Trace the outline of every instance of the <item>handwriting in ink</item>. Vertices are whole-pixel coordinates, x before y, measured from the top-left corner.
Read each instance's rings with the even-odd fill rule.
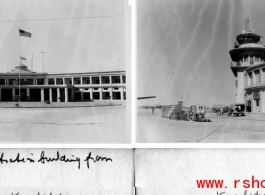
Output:
[[[39,159],[37,160],[39,161],[32,159],[34,158],[26,157],[21,157],[20,153],[17,153],[17,156],[14,158],[9,158],[9,159],[4,157],[5,153],[1,153],[0,158],[0,162],[1,164],[8,163],[24,163],[28,162],[32,163],[39,162],[43,164],[50,162],[54,162],[59,161],[67,163],[72,162],[77,162],[78,164],[78,169],[80,169],[81,165],[81,159],[80,157],[76,157],[73,155],[69,158],[64,155],[60,155],[59,151],[57,151],[56,156],[57,157],[52,157],[46,156],[44,151],[42,151]],[[88,170],[90,167],[90,161],[91,161],[95,163],[99,161],[102,161],[106,162],[111,161],[112,163],[112,159],[110,158],[104,157],[97,155],[96,157],[92,157],[92,155],[90,151],[87,157],[86,157],[84,161],[86,162]],[[33,156],[32,152],[31,155]]]
[[[19,195],[19,191],[18,193],[13,193],[13,191],[11,195]],[[37,195],[41,195],[41,193],[39,191]],[[52,191],[51,193],[48,195],[52,195]],[[58,194],[61,195],[62,195],[62,193]],[[45,195],[44,193],[43,195]]]
[[[43,164],[46,162],[60,161],[65,162],[78,162],[78,169],[80,169],[80,158],[78,157],[75,158],[77,159],[70,159],[66,158],[66,156],[65,155],[61,156],[60,155],[59,151],[57,151],[57,156],[55,158],[47,157],[46,158],[45,153],[43,150],[40,157],[41,158],[37,161],[40,162]],[[74,157],[73,154],[72,156]]]
[[[222,193],[217,192],[217,195],[226,195],[226,193],[224,192],[220,192]],[[259,194],[258,190],[257,192],[253,194],[254,195],[265,195],[265,194]],[[244,195],[248,195],[247,189],[246,191],[245,189],[244,194]],[[248,193],[251,195],[252,195],[252,194],[253,193]],[[238,194],[234,194],[232,195],[236,195]],[[227,195],[228,195],[228,194],[227,193]]]
[[[25,162],[24,158],[20,159],[20,153],[18,153],[16,158],[14,160],[10,158],[10,163],[16,163],[14,162],[20,163],[21,162],[25,163]]]
[[[107,161],[105,162],[109,161],[113,161],[111,160],[113,159],[99,156],[96,156],[95,160],[92,156],[91,158],[91,151],[84,161],[87,161],[87,167],[89,170],[89,160],[91,160],[95,163],[101,160],[102,161]]]
[[[34,163],[35,161],[32,159],[31,158],[27,158],[27,159],[30,163]]]
[[[4,153],[2,153],[0,158],[0,162],[1,164],[10,162],[11,163],[25,163],[25,159],[24,158],[20,158],[20,153],[18,153],[16,158],[14,159],[10,158],[9,161],[6,159],[4,159]]]
[[[31,163],[34,163],[35,161],[33,159],[29,158],[26,159]],[[32,152],[31,155],[33,155]]]
[[[2,153],[0,158],[0,162],[1,164],[6,163],[8,163],[8,160],[6,159],[4,159],[4,153]]]

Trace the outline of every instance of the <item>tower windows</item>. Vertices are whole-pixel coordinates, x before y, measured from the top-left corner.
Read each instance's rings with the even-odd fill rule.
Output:
[[[244,55],[244,62],[247,62],[248,56],[246,55]]]
[[[258,70],[256,70],[254,71],[255,75],[255,83],[260,83],[260,71]]]
[[[253,60],[253,56],[250,56],[250,64],[253,65],[254,64]]]
[[[253,85],[253,81],[252,72],[250,72],[249,74],[248,72],[249,80],[249,84],[252,85]]]
[[[263,81],[261,82],[265,82],[265,68],[263,69],[262,70],[263,80],[262,78]]]
[[[259,60],[259,56],[255,56],[255,61],[258,62]]]

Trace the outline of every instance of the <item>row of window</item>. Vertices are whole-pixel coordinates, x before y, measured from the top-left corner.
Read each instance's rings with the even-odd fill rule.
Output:
[[[23,79],[21,79],[21,84],[31,85],[35,84],[34,83],[33,79],[26,79],[26,81]],[[17,79],[9,79],[7,85],[9,85],[20,84],[17,81]],[[44,79],[37,79],[37,85],[44,85]],[[121,80],[117,78],[112,80],[112,84],[114,84],[121,83]],[[55,84],[55,80],[53,79],[48,79],[48,85],[53,85]],[[100,84],[100,80],[98,79],[92,79],[92,84]],[[102,82],[102,84],[110,84],[110,80],[108,79],[103,79]],[[56,84],[59,85],[63,85],[63,80],[56,80]],[[0,85],[5,85],[5,79],[0,79]],[[72,85],[72,79],[70,80],[65,80],[66,84]],[[85,80],[84,79],[83,84],[90,84],[90,80]],[[81,82],[82,81],[78,80],[74,83],[80,86]],[[124,82],[125,84],[125,80],[124,78]]]
[[[240,60],[241,64],[243,62],[248,62],[248,58],[250,60],[250,64],[253,65],[254,64],[254,60],[257,62],[263,62],[264,57],[261,55],[252,56],[244,55],[245,56],[240,56]]]
[[[118,90],[120,88],[113,88],[114,90]],[[88,90],[90,88],[84,88],[84,90]],[[93,88],[93,90],[98,90],[98,88]],[[103,88],[104,90],[108,90],[108,88]],[[80,89],[75,89],[78,90]]]
[[[94,80],[93,79],[92,84],[100,84],[100,80]],[[113,84],[120,83],[120,79],[114,79],[113,82]],[[103,80],[102,84],[110,84],[110,81],[106,79],[107,80]],[[49,85],[53,85],[55,84],[54,80],[49,80],[48,83]],[[75,84],[80,85],[81,83],[80,79],[79,81],[78,79],[76,83],[75,81]],[[90,84],[90,81],[88,80],[85,80],[87,81],[82,83],[84,84]],[[70,79],[68,82],[69,85],[72,85],[72,81]],[[57,84],[63,84],[63,81],[62,81],[58,83],[57,81]]]

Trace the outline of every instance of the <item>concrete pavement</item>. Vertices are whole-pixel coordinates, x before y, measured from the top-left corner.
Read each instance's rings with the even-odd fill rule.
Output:
[[[0,108],[0,143],[16,143],[20,142],[27,143],[129,143],[131,134],[130,130],[126,129],[126,108],[124,105],[110,106],[103,106],[101,103],[101,106],[87,107],[73,107],[51,108]]]
[[[203,123],[188,121],[180,121],[170,120],[166,118],[161,118],[160,114],[161,110],[156,110],[154,115],[151,114],[151,110],[138,109],[137,127],[136,134],[136,141],[142,143],[183,143],[187,142],[192,143],[265,143],[265,114],[252,114],[242,117],[238,117],[218,116],[214,113],[208,113],[206,116],[214,122],[210,123]]]
[[[106,106],[121,105],[122,103],[121,101],[99,100],[98,101],[94,101],[72,102],[50,102],[49,104],[44,102],[19,102],[17,107],[17,103],[16,101],[10,102],[0,102],[0,108],[57,108],[76,107],[85,107],[102,106]]]

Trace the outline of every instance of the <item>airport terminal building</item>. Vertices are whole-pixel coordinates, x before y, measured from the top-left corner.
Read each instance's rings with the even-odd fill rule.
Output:
[[[265,112],[265,47],[260,40],[262,37],[258,35],[253,33],[249,28],[249,22],[250,21],[246,20],[246,28],[241,34],[237,36],[237,40],[235,44],[235,48],[229,52],[232,60],[231,67],[235,77],[236,93],[236,103],[242,103],[246,104],[247,111],[254,112]]]
[[[44,102],[48,101],[51,102],[64,102],[87,101],[98,101],[109,100],[122,101],[126,100],[126,78],[125,71],[96,72],[78,73],[65,73],[59,74],[37,73],[30,70],[24,65],[20,65],[10,72],[4,73],[0,73],[0,101],[14,101],[16,97],[20,94],[21,101]]]

